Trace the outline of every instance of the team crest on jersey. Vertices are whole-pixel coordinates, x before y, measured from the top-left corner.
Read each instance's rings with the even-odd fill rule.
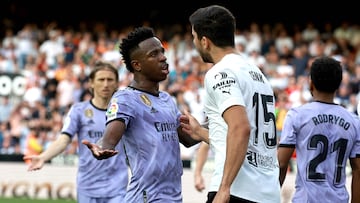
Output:
[[[106,115],[108,120],[111,120],[116,118],[116,114],[118,110],[118,105],[116,101],[118,100],[114,99],[113,99],[110,104],[107,110]]]
[[[88,118],[92,118],[94,114],[92,110],[93,109],[86,109],[84,112],[85,116]]]
[[[151,102],[149,98],[146,96],[148,95],[142,94],[140,96],[143,103],[149,106],[151,106]]]

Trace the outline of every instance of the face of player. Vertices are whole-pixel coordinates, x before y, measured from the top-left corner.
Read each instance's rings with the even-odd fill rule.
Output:
[[[141,74],[143,78],[152,82],[158,82],[162,81],[166,79],[169,73],[168,64],[166,61],[167,59],[165,55],[165,50],[161,42],[158,38],[154,37],[145,40],[138,44],[140,48],[139,51],[134,58],[137,64],[135,68],[134,74]]]
[[[200,41],[198,38],[198,36],[194,29],[192,29],[193,42],[196,49],[201,57],[203,61],[203,62],[208,63],[213,63],[213,61],[210,55],[206,50],[207,50],[208,43],[209,43],[207,38],[206,37],[202,37]]]
[[[118,87],[118,81],[116,80],[116,76],[112,71],[104,69],[97,72],[94,78],[91,82],[91,88],[93,89],[95,98],[96,97],[107,98],[111,98],[112,94],[115,92]]]

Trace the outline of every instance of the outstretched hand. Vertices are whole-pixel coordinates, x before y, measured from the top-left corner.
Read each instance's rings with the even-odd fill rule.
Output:
[[[103,149],[99,146],[97,144],[91,143],[87,140],[82,140],[82,144],[85,144],[91,151],[94,157],[99,160],[106,159],[111,157],[117,154],[118,154],[118,152],[117,150],[109,149]]]
[[[40,170],[43,166],[45,162],[45,160],[44,160],[38,155],[25,155],[23,158],[23,159],[28,165],[28,171],[31,171]]]

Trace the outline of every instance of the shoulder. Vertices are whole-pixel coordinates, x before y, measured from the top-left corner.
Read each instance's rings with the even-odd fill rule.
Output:
[[[71,106],[71,110],[72,108],[73,110],[86,108],[86,107],[91,106],[91,102],[89,101],[82,101],[80,102],[75,103]]]

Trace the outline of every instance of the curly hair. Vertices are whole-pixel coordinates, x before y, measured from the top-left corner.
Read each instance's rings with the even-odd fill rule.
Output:
[[[134,70],[131,64],[131,56],[134,51],[139,48],[138,44],[145,40],[150,38],[155,37],[154,31],[152,28],[148,27],[137,27],[131,32],[127,35],[127,37],[122,39],[122,43],[120,45],[120,53],[122,54],[122,58],[125,64],[127,69],[131,72],[135,71]]]
[[[342,67],[340,62],[330,57],[319,57],[313,61],[312,66],[311,64],[310,75],[311,79],[316,89],[323,92],[332,93],[336,91],[339,87],[341,83],[342,79]]]

